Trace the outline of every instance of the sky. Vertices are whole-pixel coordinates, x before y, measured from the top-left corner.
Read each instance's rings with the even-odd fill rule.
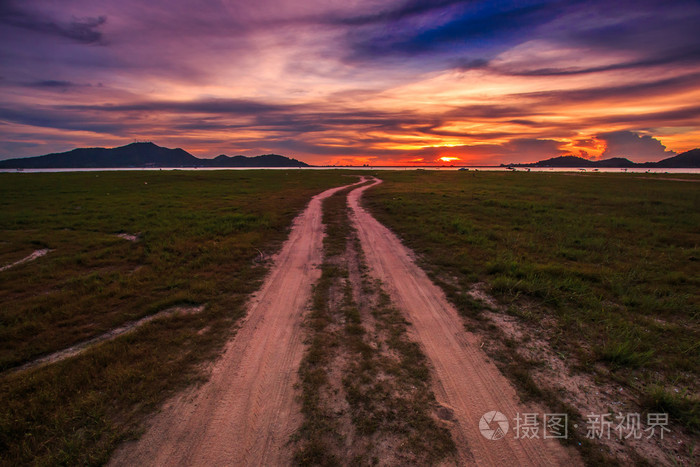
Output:
[[[627,1],[289,0],[112,0],[0,0],[0,159],[38,155],[84,147],[111,147],[147,140],[166,147],[180,147],[197,156],[280,154],[315,164],[360,164],[381,165],[432,164],[485,165],[534,161],[568,154],[592,159],[626,157],[636,162],[661,160],[700,145],[700,1]]]

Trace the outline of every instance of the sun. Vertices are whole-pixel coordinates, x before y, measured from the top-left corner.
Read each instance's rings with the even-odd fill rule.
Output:
[[[461,159],[458,158],[456,157],[442,156],[444,157],[440,157],[438,160],[445,162],[457,161]]]

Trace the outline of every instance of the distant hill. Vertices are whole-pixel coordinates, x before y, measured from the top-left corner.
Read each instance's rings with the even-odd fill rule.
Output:
[[[700,147],[681,154],[656,162],[635,163],[625,158],[613,158],[594,161],[576,156],[561,156],[533,163],[519,164],[507,164],[508,166],[519,167],[538,167],[569,168],[574,167],[589,168],[700,168]]]
[[[578,167],[589,168],[599,167],[628,168],[635,167],[636,164],[625,158],[614,158],[595,161],[575,156],[561,156],[533,163],[519,164],[511,164],[512,166],[531,167],[550,167],[557,168]]]
[[[204,159],[198,159],[201,161],[209,161],[210,167],[308,167],[309,165],[303,162],[283,156],[274,154],[268,154],[259,156],[249,157],[239,155],[231,157],[224,155],[220,155],[215,158],[210,160]]]
[[[656,163],[655,167],[662,168],[700,168],[700,148],[697,148],[660,161]]]
[[[162,167],[166,168],[179,167],[308,167],[306,163],[279,155],[270,154],[253,157],[220,155],[213,159],[198,158],[179,148],[175,149],[166,148],[150,143],[133,143],[125,146],[114,148],[80,148],[61,153],[54,153],[41,156],[5,160],[0,162],[0,168],[21,168],[25,169],[42,168],[129,168]]]

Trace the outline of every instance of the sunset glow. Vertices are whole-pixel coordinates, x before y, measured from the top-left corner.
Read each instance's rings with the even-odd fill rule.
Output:
[[[211,2],[204,6],[187,0],[98,2],[83,0],[9,0],[0,6],[0,53],[2,57],[0,120],[0,159],[38,155],[87,146],[116,146],[136,141],[151,141],[166,147],[181,147],[197,156],[278,153],[314,164],[493,164],[530,161],[569,154],[590,158],[627,157],[634,161],[658,160],[700,145],[700,53],[700,4],[693,1],[655,2],[485,2],[408,0],[339,2],[278,0]]]

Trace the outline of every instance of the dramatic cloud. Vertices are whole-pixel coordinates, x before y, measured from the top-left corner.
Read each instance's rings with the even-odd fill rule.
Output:
[[[406,14],[406,8],[401,9],[402,14],[391,14],[381,15],[370,23],[371,28],[361,28],[351,31],[349,36],[356,55],[369,59],[380,60],[388,55],[396,55],[412,57],[417,54],[436,53],[448,53],[464,49],[466,45],[483,53],[502,49],[504,42],[512,40],[523,32],[554,17],[553,9],[544,4],[521,6],[507,6],[505,2],[500,6],[463,2],[444,2],[407,10],[411,14]]]
[[[483,0],[308,0],[268,0],[195,3],[190,0],[95,2],[91,0],[0,0],[0,158],[28,156],[85,146],[108,146],[146,140],[188,150],[197,155],[281,153],[314,163],[367,163],[376,164],[435,163],[442,157],[459,158],[455,163],[492,164],[537,160],[568,153],[591,158],[622,156],[637,160],[656,160],[700,145],[700,46],[700,5],[697,1],[623,0],[615,2],[538,0],[490,2]]]
[[[34,32],[62,37],[81,43],[88,44],[99,43],[102,39],[102,33],[98,30],[107,21],[106,16],[78,18],[73,18],[67,21],[56,20],[43,13],[24,10],[20,5],[8,0],[0,4],[0,23],[28,30]]]
[[[675,151],[668,151],[664,145],[658,140],[648,135],[641,135],[627,131],[619,131],[600,134],[596,137],[605,143],[606,148],[602,155],[603,158],[614,157],[625,157],[637,162],[655,161],[676,155]]]

